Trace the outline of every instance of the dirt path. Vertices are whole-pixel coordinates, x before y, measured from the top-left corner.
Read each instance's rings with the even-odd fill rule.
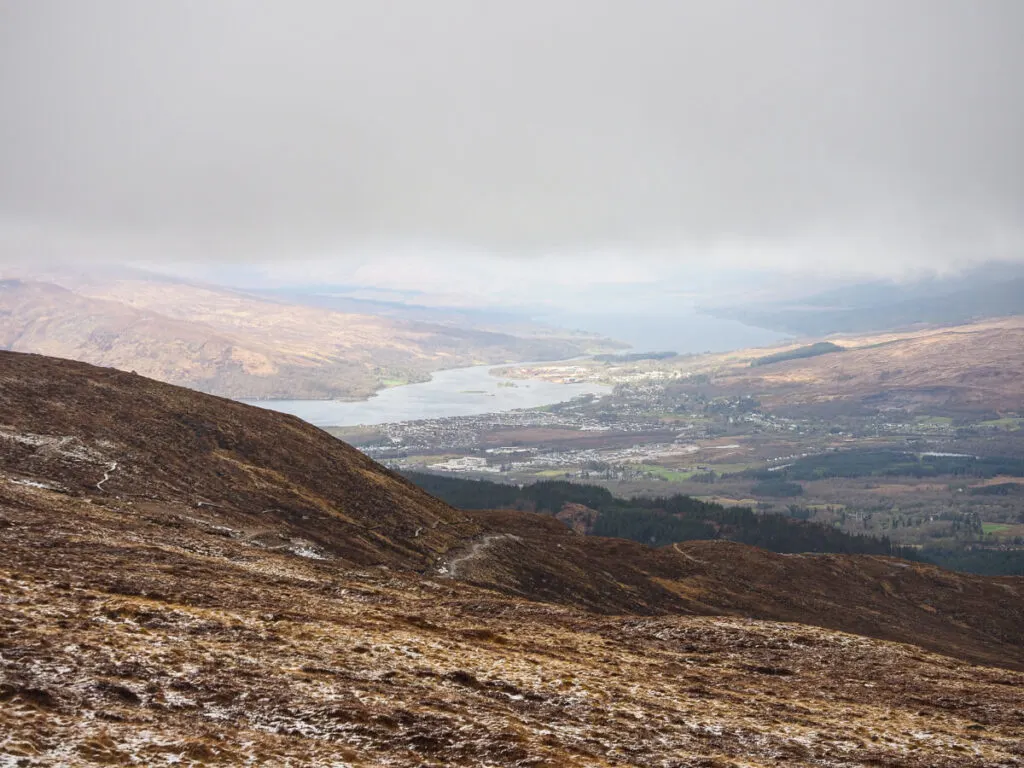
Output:
[[[511,534],[491,534],[472,542],[465,553],[455,557],[439,567],[439,574],[447,578],[459,578],[459,567],[469,561],[482,558],[489,548],[498,542],[504,540],[521,541],[521,537]]]
[[[680,549],[679,548],[678,543],[673,543],[672,548],[679,554],[686,558],[695,563],[702,564],[702,565],[707,564],[706,561],[696,558]]]
[[[118,466],[118,462],[115,461],[110,464],[109,468],[105,471],[102,479],[96,485],[97,490],[103,491],[102,485],[110,479],[111,474],[116,470]]]

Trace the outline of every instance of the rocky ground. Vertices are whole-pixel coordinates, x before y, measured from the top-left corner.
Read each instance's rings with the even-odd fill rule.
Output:
[[[339,569],[329,560],[239,541],[201,521],[183,521],[176,543],[161,542],[125,526],[126,509],[116,502],[85,504],[7,480],[1,525],[5,556],[0,581],[0,764],[352,765],[695,766],[808,765],[967,766],[1024,764],[1024,675],[1005,669],[975,666],[916,648],[803,625],[730,617],[608,616],[505,596],[442,576],[426,578],[385,568]]]

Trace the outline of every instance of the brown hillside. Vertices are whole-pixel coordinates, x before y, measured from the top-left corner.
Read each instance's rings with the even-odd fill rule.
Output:
[[[159,383],[144,377],[53,358],[0,351],[0,454],[5,471],[42,481],[76,495],[87,494],[137,505],[140,510],[160,508],[160,514],[172,520],[198,508],[216,516],[217,525],[238,529],[258,541],[262,536],[283,546],[302,539],[311,548],[350,564],[383,562],[408,567],[426,567],[458,537],[470,535],[479,528],[474,522],[322,431],[293,417]]]
[[[315,362],[274,348],[259,339],[245,340],[194,319],[177,319],[125,303],[80,295],[56,285],[38,282],[0,281],[0,348],[56,356],[129,370],[166,382],[203,388],[222,386],[229,390],[237,386],[240,392],[261,392],[260,387],[280,386],[267,377],[286,377],[288,369],[303,370],[308,378]],[[353,366],[346,372],[353,383],[366,378],[366,373]]]
[[[231,397],[301,399],[368,396],[389,380],[406,381],[425,380],[431,371],[478,364],[573,357],[595,340],[522,337],[327,309],[267,299],[213,286],[197,285],[168,278],[125,276],[115,271],[88,278],[63,277],[59,285],[43,280],[0,279],[0,348],[51,355],[137,372],[165,381]]]
[[[946,328],[933,328],[910,332],[831,339],[846,351],[750,368],[749,361],[765,353],[765,349],[731,354],[715,372],[715,385],[732,391],[758,394],[766,408],[845,404],[875,408],[942,408],[954,411],[1017,410],[1024,401],[1024,318],[1015,317]]]
[[[923,650],[809,626],[720,616],[609,616],[502,595],[455,579],[374,568],[353,569],[261,542],[223,525],[216,509],[163,510],[100,494],[76,496],[11,481],[8,475],[0,491],[0,760],[17,766],[177,765],[428,766],[821,766],[887,766],[891,768],[976,768],[1017,765],[1024,751],[1024,674],[974,665]]]
[[[744,616],[803,623],[921,646],[974,661],[1024,670],[1024,579],[1017,577],[980,577],[888,557],[865,555],[783,555],[729,541],[686,542],[655,550],[631,541],[577,535],[548,516],[503,511],[474,513],[486,527],[503,535],[486,537],[484,545],[453,553],[459,578],[511,593],[579,606],[606,613],[671,613]]]

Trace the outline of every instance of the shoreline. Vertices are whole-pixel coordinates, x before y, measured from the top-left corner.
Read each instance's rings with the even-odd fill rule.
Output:
[[[458,416],[473,416],[539,407],[567,401],[582,394],[604,395],[611,391],[609,387],[591,382],[559,384],[539,379],[516,380],[493,374],[494,369],[512,365],[539,365],[556,364],[563,361],[535,361],[528,363],[493,363],[434,371],[429,380],[381,389],[371,397],[357,400],[319,399],[286,399],[238,400],[249,405],[292,414],[319,427],[333,427],[366,426]]]

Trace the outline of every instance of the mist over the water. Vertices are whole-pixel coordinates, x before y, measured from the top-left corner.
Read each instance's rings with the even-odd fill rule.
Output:
[[[538,318],[553,325],[596,333],[630,345],[635,352],[674,351],[680,354],[710,352],[721,352],[744,348],[769,345],[787,338],[785,334],[744,324],[735,320],[712,317],[691,308],[682,308],[678,312],[653,314],[635,313],[577,313],[555,314]]]

